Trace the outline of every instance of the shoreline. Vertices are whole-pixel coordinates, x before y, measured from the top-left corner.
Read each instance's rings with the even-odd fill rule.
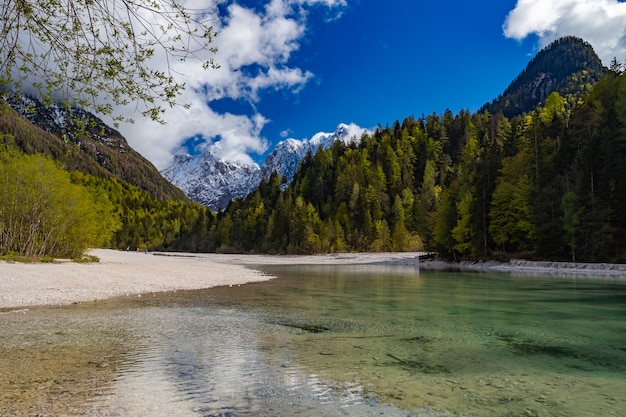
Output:
[[[71,262],[61,262],[29,264],[0,261],[0,309],[12,309],[39,306],[66,305],[122,296],[138,295],[146,293],[207,288],[224,285],[238,285],[250,282],[271,279],[261,273],[240,265],[221,263],[196,257],[185,258],[159,257],[141,252],[120,251],[107,249],[95,249],[88,252],[100,258],[99,262],[82,264]]]
[[[518,259],[514,259],[507,263],[495,261],[477,262],[467,262],[453,263],[442,261],[427,261],[420,264],[422,269],[427,270],[449,270],[463,272],[480,272],[509,273],[513,276],[530,276],[537,275],[561,278],[578,278],[593,279],[626,280],[626,264],[594,263],[587,263],[552,261],[531,261]]]
[[[12,310],[41,306],[66,305],[122,296],[137,296],[148,293],[182,290],[192,290],[270,280],[274,278],[252,267],[264,265],[315,264],[366,264],[410,259],[416,257],[418,253],[374,253],[308,256],[183,253],[152,252],[148,253],[107,249],[95,249],[87,252],[100,258],[99,262],[83,264],[62,261],[50,263],[23,263],[0,261],[0,310]]]
[[[96,249],[88,252],[100,258],[100,262],[85,264],[70,262],[56,262],[48,264],[26,264],[0,261],[0,309],[9,310],[37,306],[65,305],[121,296],[139,296],[146,293],[201,289],[269,280],[273,277],[253,268],[266,265],[382,265],[417,268],[427,270],[442,270],[510,273],[514,276],[544,275],[561,277],[618,280],[626,280],[626,264],[592,264],[557,262],[538,262],[514,260],[509,263],[494,262],[462,263],[457,264],[439,261],[417,261],[418,252],[369,253],[349,253],[314,255],[280,255],[204,254],[155,252],[147,254],[106,249]]]

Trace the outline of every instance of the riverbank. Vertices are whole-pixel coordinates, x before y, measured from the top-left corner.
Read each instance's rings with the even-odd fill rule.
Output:
[[[240,285],[245,283],[272,279],[251,267],[255,265],[307,264],[361,264],[402,261],[413,262],[417,253],[375,253],[302,256],[241,255],[217,254],[151,253],[97,249],[89,252],[99,258],[99,263],[81,264],[72,262],[36,263],[16,263],[0,261],[0,309],[21,308],[38,305],[58,305],[84,302],[120,296],[136,296],[146,293],[179,290],[202,289],[225,285]]]
[[[418,253],[350,253],[304,256],[289,256],[221,254],[144,253],[97,249],[89,253],[99,258],[100,262],[88,264],[61,262],[41,264],[29,264],[0,262],[0,309],[21,308],[38,305],[58,305],[84,302],[120,296],[139,296],[146,293],[181,290],[202,289],[225,285],[239,285],[250,282],[267,280],[273,278],[254,269],[254,266],[299,264],[304,265],[394,265],[416,267],[433,270],[454,269],[465,271],[506,272],[513,274],[532,274],[626,280],[626,264],[591,264],[556,262],[512,261],[508,263],[490,262],[453,264],[439,261],[417,262]]]
[[[626,264],[596,263],[560,262],[554,261],[539,261],[517,260],[514,259],[507,263],[494,261],[480,262],[467,262],[453,263],[435,260],[422,262],[419,267],[426,270],[453,270],[469,272],[502,272],[509,273],[514,276],[519,275],[527,276],[536,274],[537,275],[556,277],[599,279],[626,280]]]

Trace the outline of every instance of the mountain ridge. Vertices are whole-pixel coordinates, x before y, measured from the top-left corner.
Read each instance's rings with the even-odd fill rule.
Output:
[[[175,158],[173,163],[160,172],[169,180],[181,189],[192,199],[216,211],[223,209],[233,198],[243,198],[256,188],[263,178],[268,178],[273,171],[279,173],[283,180],[283,187],[292,180],[299,164],[310,150],[313,154],[318,147],[327,148],[336,140],[350,139],[349,126],[341,123],[334,133],[320,133],[307,140],[289,139],[279,142],[265,160],[262,166],[241,164],[216,159],[205,153],[200,155]],[[481,108],[478,113],[488,112],[494,114],[501,112],[509,118],[531,111],[546,100],[550,93],[557,91],[566,98],[572,107],[606,71],[591,45],[582,39],[575,37],[563,37],[540,50],[501,95]],[[233,173],[233,177],[223,176],[228,169]],[[201,163],[205,167],[203,172],[196,169]],[[212,173],[218,173],[219,178],[211,178]],[[249,172],[250,178],[245,178],[244,171]],[[195,160],[204,158],[203,162]]]
[[[175,155],[173,162],[161,172],[163,176],[177,186],[190,198],[208,207],[214,211],[219,211],[225,208],[229,202],[236,198],[244,198],[257,188],[263,179],[269,179],[270,175],[275,172],[281,176],[284,185],[288,184],[293,179],[299,164],[309,152],[315,153],[318,148],[327,148],[337,141],[342,141],[345,145],[353,141],[358,141],[359,137],[365,130],[352,125],[341,123],[333,133],[319,132],[310,139],[299,140],[290,138],[279,142],[267,156],[262,166],[255,163],[246,163],[239,161],[228,161],[218,157],[220,148],[220,142],[212,144],[199,154],[195,155],[181,154]]]
[[[581,38],[572,36],[566,36],[556,40],[539,51],[519,74],[499,96],[479,109],[479,113],[486,111],[492,114],[502,112],[505,117],[509,118],[529,112],[545,101],[550,94],[555,91],[566,98],[571,105],[575,105],[582,95],[590,91],[592,87],[607,71],[592,46]]]
[[[69,170],[75,170],[101,177],[115,177],[136,186],[161,200],[188,200],[187,196],[179,189],[162,177],[154,165],[131,147],[123,136],[94,115],[84,110],[75,108],[67,108],[57,103],[46,104],[36,98],[26,95],[4,94],[0,103],[0,131],[13,136],[16,146],[26,153],[42,153],[60,162]]]

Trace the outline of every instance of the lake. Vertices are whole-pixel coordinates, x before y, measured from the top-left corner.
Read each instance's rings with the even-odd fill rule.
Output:
[[[626,280],[421,271],[413,267],[365,266],[262,266],[263,271],[279,277],[269,281],[238,286],[127,297],[61,307],[42,307],[0,314],[0,415],[5,416],[244,416],[508,416],[623,416],[626,409]]]

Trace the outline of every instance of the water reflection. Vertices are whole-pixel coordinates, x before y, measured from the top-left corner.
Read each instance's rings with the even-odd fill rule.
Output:
[[[350,267],[324,267],[285,267],[266,269],[280,279],[237,287],[150,295],[53,309],[36,309],[20,314],[0,313],[0,415],[181,416],[444,416],[619,416],[626,407],[626,297],[625,283],[549,279],[454,273],[418,273],[414,268]]]
[[[145,333],[141,338],[149,342],[150,348],[134,354],[142,358],[122,371],[115,384],[115,393],[98,406],[100,414],[110,416],[152,416],[156,415],[181,416],[282,416],[301,415],[308,416],[327,415],[358,416],[373,412],[371,400],[364,395],[362,387],[347,383],[339,385],[323,380],[320,375],[308,373],[294,361],[292,349],[288,345],[283,327],[239,310],[212,308],[206,306],[160,310],[141,318],[144,329],[161,329],[156,333]],[[388,409],[387,415],[393,416],[398,410],[381,405],[380,410]]]
[[[431,410],[445,410],[455,415],[565,415],[570,416],[619,415],[626,406],[626,399],[622,393],[626,387],[626,332],[625,282],[531,277],[458,273],[433,274],[424,272],[411,276],[353,273],[326,267],[312,268],[291,267],[269,272],[286,274],[281,284],[283,299],[300,292],[304,286],[307,297],[297,297],[290,314],[302,323],[311,322],[331,330],[324,334],[302,334],[294,337],[294,349],[300,356],[301,363],[336,380],[344,380],[352,372],[357,381],[375,392],[378,399],[410,409],[425,407]]]

